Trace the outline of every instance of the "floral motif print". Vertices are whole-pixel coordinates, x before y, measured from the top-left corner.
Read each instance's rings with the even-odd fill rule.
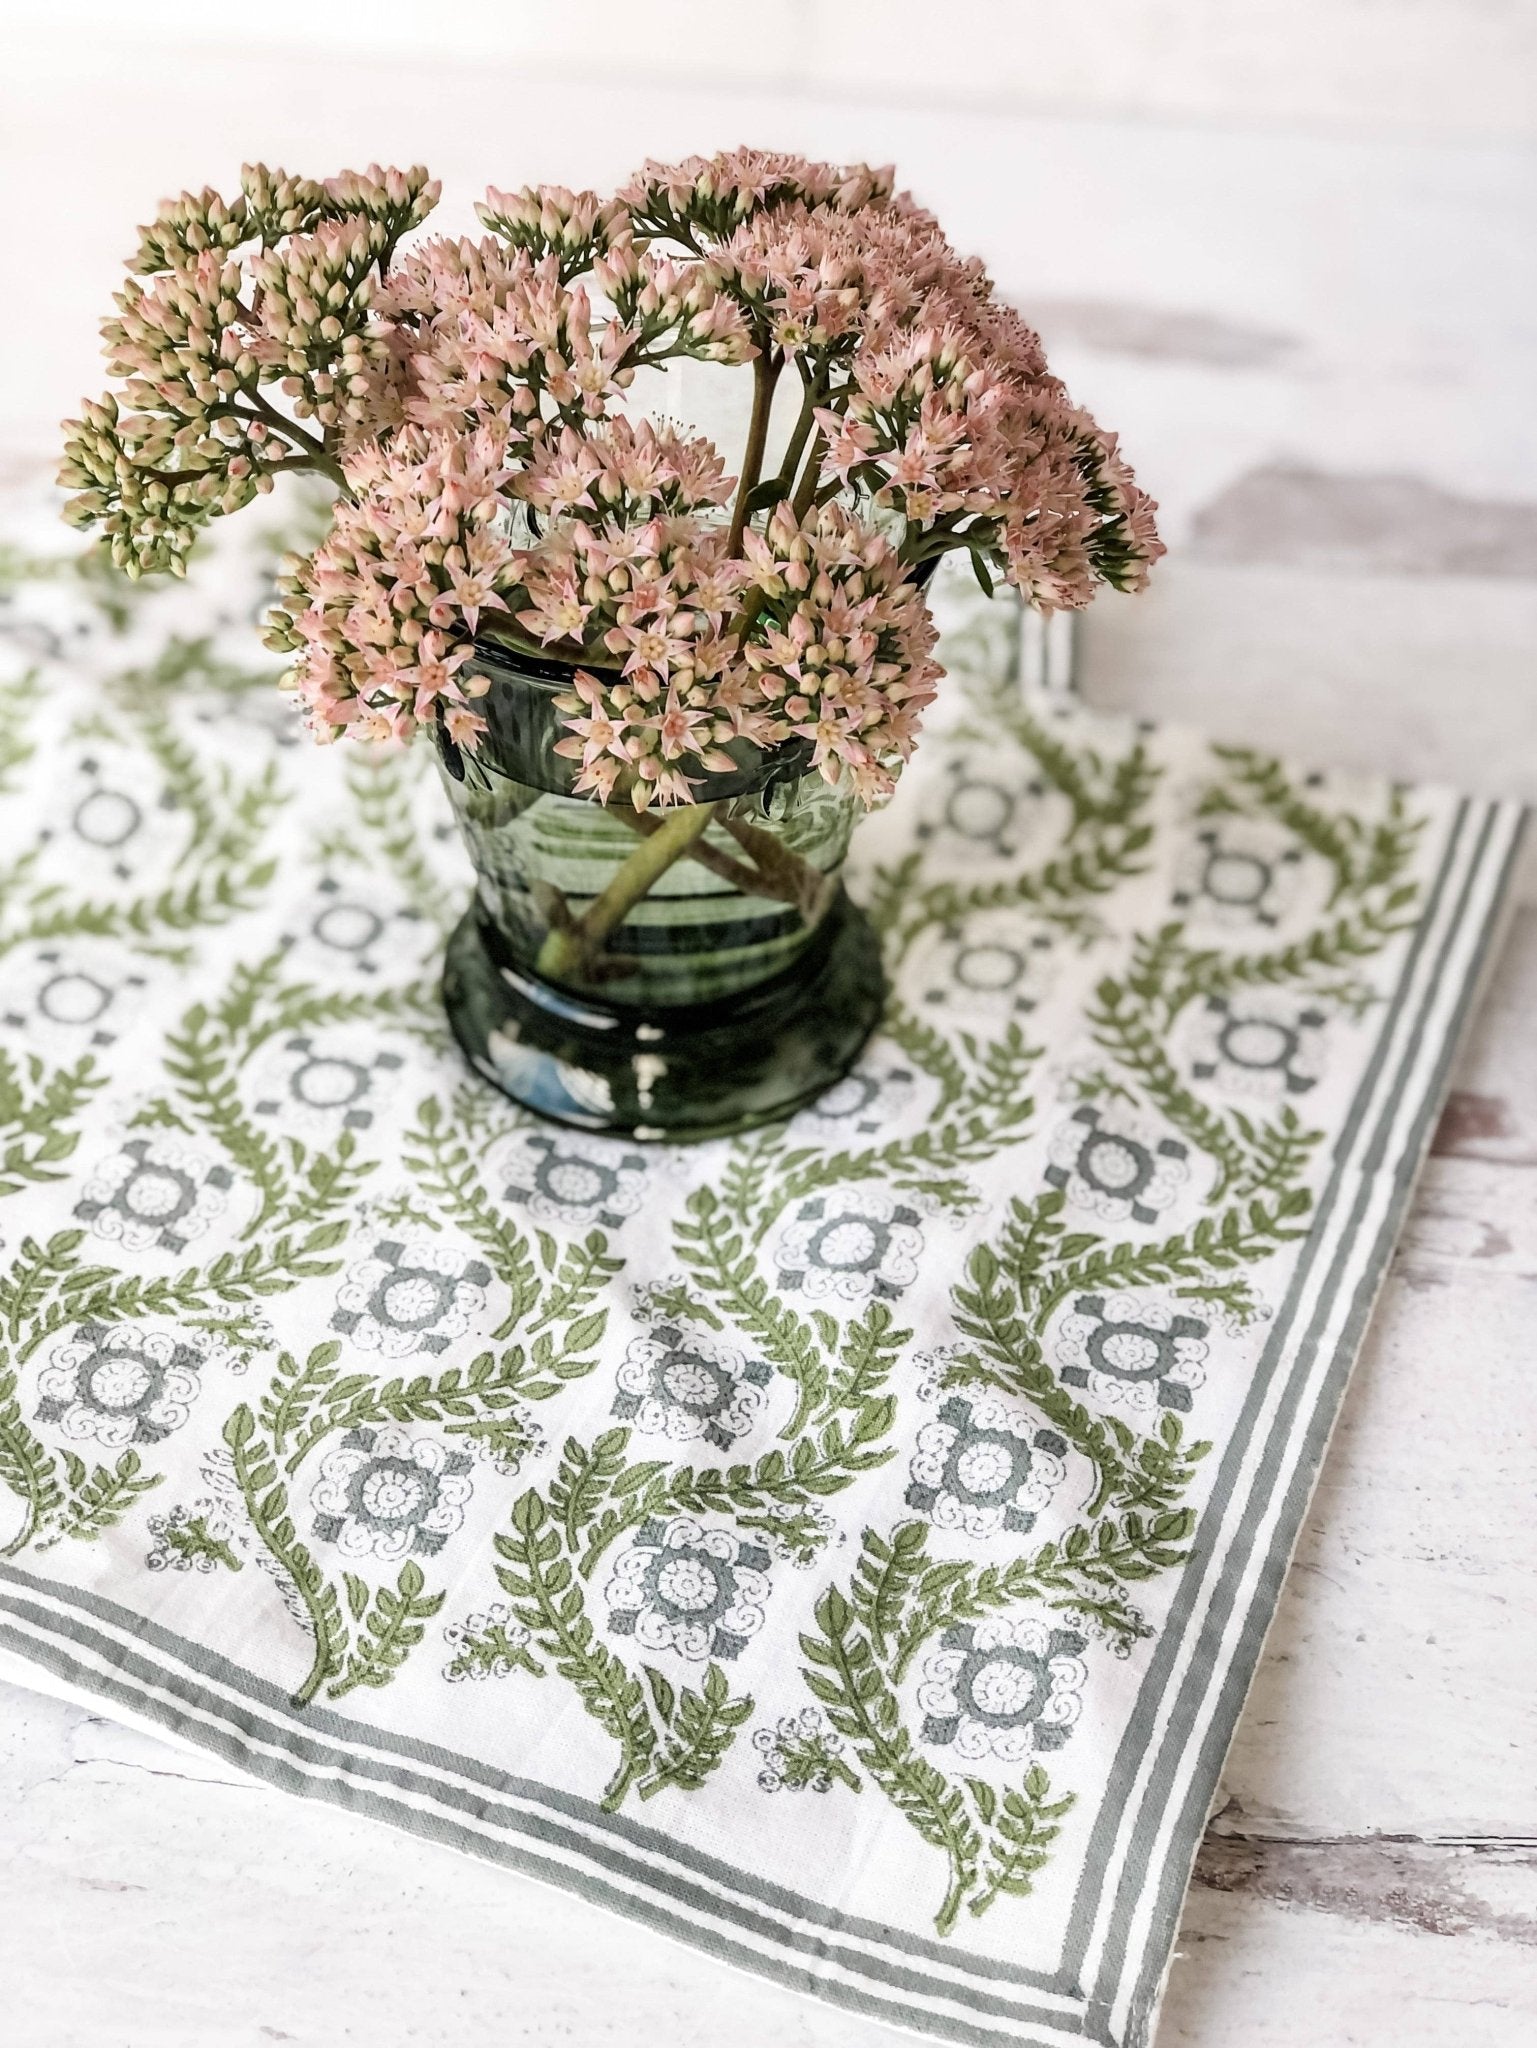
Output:
[[[153,1249],[181,1252],[223,1213],[233,1176],[225,1165],[210,1166],[198,1153],[169,1139],[133,1138],[88,1180],[73,1213],[100,1237],[135,1253]]]
[[[919,1430],[906,1496],[907,1504],[927,1514],[937,1526],[977,1537],[1030,1531],[1065,1476],[1067,1444],[1061,1436],[1010,1410],[1001,1401],[952,1395],[940,1406],[937,1417]]]
[[[759,1787],[766,1792],[811,1790],[825,1795],[837,1781],[859,1793],[861,1782],[844,1757],[844,1740],[828,1726],[823,1715],[812,1707],[781,1717],[775,1725],[757,1728],[751,1740],[764,1761],[756,1776]]]
[[[64,1436],[75,1441],[90,1439],[112,1449],[161,1441],[186,1423],[201,1387],[199,1353],[168,1331],[148,1331],[131,1326],[82,1323],[70,1341],[57,1348],[39,1376],[38,1421],[56,1425]]]
[[[261,1078],[264,1085],[253,1106],[258,1115],[330,1133],[338,1128],[361,1131],[371,1126],[382,1098],[387,1095],[391,1078],[402,1066],[402,1056],[392,1051],[342,1047],[301,1034],[288,1038]]]
[[[1258,992],[1246,992],[1239,997],[1210,996],[1193,1011],[1185,1037],[1191,1075],[1195,1080],[1212,1082],[1225,1092],[1271,1099],[1307,1093],[1322,1076],[1326,1013],[1316,1006]]]
[[[311,1493],[315,1535],[351,1558],[396,1562],[412,1554],[434,1556],[461,1525],[472,1493],[471,1459],[432,1438],[413,1438],[403,1427],[387,1426],[349,1431],[322,1462],[319,1479]]]
[[[1193,919],[1230,928],[1275,928],[1293,901],[1303,852],[1294,840],[1266,822],[1244,818],[1225,818],[1194,833],[1178,863],[1172,903]]]
[[[833,1084],[802,1115],[817,1137],[838,1142],[851,1133],[866,1135],[885,1128],[905,1110],[915,1091],[916,1081],[910,1069],[898,1063],[884,1064],[865,1063]]]
[[[596,1225],[612,1231],[637,1212],[645,1195],[648,1162],[643,1152],[618,1142],[586,1139],[564,1131],[557,1133],[540,1130],[520,1134],[505,1165],[504,1200],[523,1207],[540,1220],[583,1230]]]
[[[388,1239],[375,1245],[372,1256],[351,1267],[339,1292],[331,1327],[361,1349],[380,1352],[385,1358],[401,1358],[420,1352],[438,1354],[467,1331],[485,1303],[492,1272],[482,1260],[459,1256],[452,1248],[423,1238],[404,1243]]]
[[[1370,953],[1387,898],[1428,871],[1442,825],[1389,881],[1345,890],[1315,928],[1349,956],[1258,987],[1227,971],[1235,953],[1303,958],[1309,926],[1288,910],[1282,946],[1242,926],[1169,937],[1172,853],[1161,800],[1041,852],[1066,872],[1154,826],[1139,874],[1051,906],[997,901],[1036,849],[993,865],[976,780],[1024,777],[1003,747],[945,778],[943,736],[910,791],[915,811],[942,790],[976,837],[942,824],[912,863],[911,812],[875,821],[890,927],[898,1010],[854,1077],[788,1130],[686,1152],[573,1136],[512,1116],[467,1071],[456,1086],[416,1030],[437,853],[424,824],[408,889],[347,779],[322,817],[285,762],[275,826],[229,860],[189,845],[194,807],[162,807],[156,763],[108,779],[142,800],[146,820],[121,857],[166,834],[165,889],[201,874],[238,909],[212,937],[150,924],[143,949],[64,927],[71,889],[23,908],[60,936],[14,946],[0,1012],[22,1107],[78,1149],[43,1153],[25,1121],[0,1135],[61,1180],[0,1197],[0,1273],[16,1300],[35,1283],[25,1234],[80,1236],[0,1362],[0,1430],[21,1452],[0,1475],[0,1544],[144,1613],[170,1597],[187,1636],[217,1645],[315,1717],[334,1711],[431,1740],[459,1715],[471,1754],[667,1836],[736,1827],[736,1862],[830,1897],[868,1844],[893,1876],[878,1897],[903,1933],[1000,1954],[1028,1938],[1039,1894],[1067,1888],[1180,1572],[1230,1413],[1200,1382],[1248,1372],[1329,1168],[1328,1147],[1382,1020],[1339,1001],[1342,977],[1374,997],[1392,990],[1392,957]],[[229,1165],[222,1217],[182,1255],[109,1246],[68,1215],[127,1117],[155,1105],[123,1135]],[[1186,1143],[1189,1178],[1152,1225],[1100,1216],[1043,1176],[1054,1132],[1071,1124],[1070,1181],[1093,1137]],[[894,1225],[908,1252],[817,1296],[809,1236],[852,1215]],[[162,1057],[196,1000],[208,1021],[191,1031],[259,1144],[244,1158],[214,1127],[222,1110]],[[447,1312],[413,1335],[376,1288],[427,1259],[446,1252]],[[188,751],[266,773],[265,728],[202,724],[193,709]],[[1121,739],[1062,728],[1088,800],[1109,803]],[[387,1044],[403,1057],[361,1093],[297,1078],[313,1058],[363,1062]],[[373,1172],[308,1208],[307,1167],[351,1131],[348,1155]],[[203,1387],[150,1387],[138,1337],[166,1329]],[[182,1326],[69,1304],[174,1287]],[[1386,795],[1337,840],[1363,873],[1395,819]],[[1065,1096],[1007,1050],[1092,1051]],[[90,1050],[114,1030],[102,1091],[65,1089],[57,1071]],[[915,1763],[966,1826],[912,1827]],[[784,1826],[809,1818],[831,1861],[786,1868]],[[990,1205],[976,1224],[937,1245],[949,1185]],[[1094,1717],[1053,1757],[1079,1664]],[[1146,750],[1165,790],[1194,757],[1159,738]],[[1285,870],[1321,901],[1328,859],[1311,849]],[[1324,1131],[1313,1151],[1286,1139],[1293,1104]],[[410,754],[383,778],[404,800],[427,759]],[[1029,1671],[1000,1647],[1040,1657],[1049,1682],[1039,1713]],[[325,833],[336,885],[297,857]],[[194,1327],[250,1360],[238,1383]],[[113,1367],[80,1389],[81,1343]],[[291,836],[271,892],[250,877]],[[1043,985],[1052,1013],[1010,1033]],[[541,1744],[541,1731],[581,1719],[580,1740]],[[1004,1126],[991,1099],[1043,1105]],[[657,1375],[672,1351],[713,1372]],[[242,1292],[246,1260],[272,1292]]]
[[[529,1652],[530,1631],[519,1622],[505,1603],[495,1603],[483,1612],[470,1614],[463,1623],[450,1624],[443,1630],[443,1637],[454,1653],[443,1669],[444,1678],[454,1683],[506,1677],[519,1668],[541,1676],[544,1668]]]
[[[247,1543],[234,1518],[216,1501],[200,1498],[190,1506],[176,1505],[163,1514],[152,1514],[145,1524],[153,1542],[144,1562],[150,1571],[196,1572],[207,1576],[221,1568],[233,1571],[244,1569],[238,1552]]]
[[[724,1451],[751,1429],[764,1404],[764,1389],[772,1380],[772,1369],[761,1360],[748,1359],[740,1349],[704,1331],[665,1324],[631,1341],[617,1375],[618,1391],[611,1411],[645,1435],[661,1435],[679,1443],[703,1440]]]
[[[776,1249],[779,1285],[814,1300],[837,1299],[851,1304],[872,1299],[895,1300],[916,1279],[923,1240],[919,1210],[903,1199],[862,1187],[836,1190],[803,1202],[781,1234]]]
[[[916,996],[926,1013],[961,1018],[1026,1016],[1049,993],[1057,964],[1057,949],[1051,934],[1035,926],[1018,911],[980,911],[964,921],[939,924],[918,940],[908,959]]]
[[[1097,1108],[1085,1104],[1053,1134],[1045,1177],[1049,1185],[1064,1192],[1069,1203],[1089,1210],[1105,1221],[1150,1224],[1175,1200],[1188,1180],[1188,1148],[1180,1139],[1154,1137],[1144,1126],[1119,1113],[1108,1121]]]
[[[7,963],[6,1008],[0,1012],[0,1026],[56,1043],[60,1036],[97,1048],[111,1045],[134,1013],[147,982],[145,975],[127,968],[100,947],[65,951],[51,947],[39,950],[29,961],[15,959]]]
[[[1088,1670],[1082,1658],[1086,1640],[1080,1633],[1028,1616],[992,1619],[947,1628],[935,1655],[927,1661],[917,1697],[924,1716],[921,1733],[925,1742],[952,1747],[965,1759],[979,1762],[990,1757],[1007,1763],[1061,1748],[1080,1715]]]
[[[631,1635],[647,1650],[671,1649],[689,1661],[736,1658],[762,1626],[770,1587],[768,1550],[717,1528],[706,1529],[686,1516],[664,1522],[654,1519],[643,1525],[632,1545],[617,1561],[607,1588],[610,1626],[617,1635]]]
[[[1121,1407],[1147,1421],[1160,1407],[1186,1413],[1191,1407],[1191,1392],[1204,1384],[1209,1323],[1166,1303],[1124,1295],[1080,1294],[1059,1327],[1056,1354],[1060,1376],[1065,1385],[1087,1390],[1096,1402]]]

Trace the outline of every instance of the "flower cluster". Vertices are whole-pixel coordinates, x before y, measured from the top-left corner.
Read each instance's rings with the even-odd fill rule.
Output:
[[[892,196],[894,169],[818,164],[789,153],[742,149],[709,157],[691,156],[675,166],[648,160],[617,196],[640,233],[718,239],[729,235],[742,220],[765,209],[788,204],[816,205],[846,211]]]
[[[617,323],[596,323],[587,291],[564,284],[555,255],[536,259],[524,248],[509,250],[497,240],[434,241],[402,263],[381,294],[381,312],[394,323],[394,343],[402,368],[398,398],[404,416],[433,430],[467,433],[483,422],[497,422],[524,456],[539,443],[549,423],[601,420],[613,398],[634,378],[629,334]]]
[[[323,184],[248,165],[232,205],[211,191],[183,194],[142,231],[132,271],[103,330],[108,365],[123,391],[84,406],[80,419],[68,421],[61,484],[76,493],[65,511],[72,524],[101,526],[115,563],[134,578],[150,570],[184,574],[186,554],[207,519],[245,506],[281,469],[319,467],[340,480],[334,449],[372,419],[372,392],[388,361],[387,345],[368,318],[371,295],[402,234],[425,218],[440,193],[423,168],[344,174]],[[274,386],[291,402],[287,413],[268,397]]]
[[[787,749],[870,804],[889,796],[939,676],[923,587],[943,552],[966,550],[985,588],[1004,578],[1037,607],[1083,606],[1101,584],[1136,589],[1160,551],[1151,506],[1105,435],[1048,373],[1038,339],[886,171],[747,150],[644,168],[612,198],[550,186],[487,194],[479,239],[436,238],[395,255],[438,196],[423,171],[350,174],[320,184],[250,167],[236,202],[185,194],[148,227],[106,341],[121,388],[71,423],[65,473],[77,522],[100,524],[127,570],[179,569],[200,525],[268,488],[279,469],[321,468],[341,489],[330,535],[311,557],[289,561],[269,643],[296,657],[290,676],[318,737],[407,738],[423,723],[472,752],[485,730],[467,663],[477,633],[569,670],[560,741],[578,792],[646,807],[689,804],[708,775],[740,768],[755,749]],[[752,420],[735,474],[714,445],[634,413],[635,376],[680,357],[751,368]]]
[[[368,739],[408,738],[419,723],[439,718],[455,743],[473,745],[485,723],[467,702],[485,683],[458,679],[482,612],[507,608],[494,586],[513,551],[494,523],[507,473],[504,441],[491,426],[467,437],[431,436],[420,429],[403,430],[386,452],[376,444],[358,451],[345,464],[350,493],[338,500],[329,536],[310,557],[286,556],[280,590],[291,609],[273,612],[268,642],[301,654],[293,674],[316,737],[331,740],[349,730]]]

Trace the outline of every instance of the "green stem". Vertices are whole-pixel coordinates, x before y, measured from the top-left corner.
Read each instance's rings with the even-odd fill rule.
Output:
[[[570,1624],[568,1606],[547,1586],[534,1542],[524,1542],[523,1561],[528,1571],[528,1582],[548,1636],[571,1667],[583,1673],[609,1709],[607,1714],[595,1716],[620,1746],[620,1761],[599,1802],[605,1811],[617,1811],[648,1758],[637,1753],[628,1707],[611,1674],[618,1662],[602,1652],[595,1660],[589,1653],[586,1640]]]
[[[935,1920],[936,1933],[947,1935],[953,1931],[960,1907],[964,1900],[969,1880],[965,1873],[957,1869]]]
[[[254,388],[248,394],[256,416],[282,433],[291,445],[314,458],[317,465],[345,485],[345,478],[339,465],[329,460],[323,439],[311,434],[283,415]]]
[[[799,462],[814,424],[814,410],[828,395],[825,385],[815,379],[807,379],[801,408],[790,437],[777,478],[786,493],[791,489]]]
[[[850,1663],[844,1637],[832,1637],[837,1672],[844,1688],[844,1708],[858,1724],[866,1750],[861,1759],[878,1779],[882,1773],[895,1785],[900,1786],[908,1804],[903,1809],[926,1836],[944,1849],[949,1861],[951,1880],[935,1922],[936,1930],[944,1936],[953,1930],[961,1903],[976,1882],[976,1854],[919,1773],[912,1769],[909,1756],[891,1742],[872,1711],[869,1697]]]
[[[250,1460],[251,1438],[233,1439],[227,1426],[224,1438],[233,1451],[236,1478],[257,1536],[291,1581],[308,1615],[315,1642],[315,1653],[307,1676],[292,1697],[294,1705],[308,1705],[326,1678],[336,1671],[339,1661],[324,1605],[317,1596],[311,1578],[297,1563],[266,1509],[274,1506],[278,1520],[286,1519],[288,1511],[286,1491],[254,1480]],[[248,1410],[243,1412],[254,1431]]]
[[[642,840],[579,919],[570,928],[550,930],[536,960],[536,972],[554,980],[582,978],[602,943],[661,876],[701,838],[716,814],[716,804],[684,805],[672,811],[654,833]]]
[[[638,1760],[626,1750],[621,1762],[607,1784],[600,1802],[602,1810],[609,1812],[617,1811],[622,1805],[639,1772],[640,1766]]]
[[[745,820],[728,816],[721,819],[725,828],[749,854],[766,876],[773,878],[776,885],[771,892],[795,903],[808,918],[814,918],[825,906],[826,900],[836,886],[836,881],[793,852],[774,834]]]
[[[731,884],[741,893],[801,904],[801,890],[785,877],[773,877],[712,847],[706,840],[699,840],[688,851],[688,857]],[[635,813],[629,806],[619,805],[612,814],[620,818],[641,837],[654,837],[663,822],[652,813]],[[733,829],[729,820],[723,820],[728,830]]]
[[[761,350],[754,360],[754,395],[747,442],[730,524],[726,553],[733,558],[737,555],[748,516],[748,500],[759,480],[765,449],[775,387],[784,357]]]
[[[826,449],[825,437],[819,428],[813,437],[803,470],[792,501],[792,510],[798,522],[804,518],[815,498],[820,476],[820,465]]]

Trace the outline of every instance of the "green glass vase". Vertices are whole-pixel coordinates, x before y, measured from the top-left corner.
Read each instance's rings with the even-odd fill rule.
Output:
[[[467,671],[489,684],[477,706],[488,728],[473,756],[439,739],[444,782],[477,877],[476,898],[449,940],[443,990],[451,1026],[477,1072],[528,1109],[566,1125],[666,1141],[730,1135],[791,1114],[846,1073],[881,1015],[885,991],[878,941],[868,921],[847,896],[840,876],[860,806],[846,785],[830,786],[809,767],[809,750],[798,742],[769,754],[743,741],[725,749],[741,766],[705,777],[691,806],[640,815],[624,800],[606,807],[571,791],[577,766],[552,751],[563,732],[554,697],[570,683],[570,671],[481,642]]]

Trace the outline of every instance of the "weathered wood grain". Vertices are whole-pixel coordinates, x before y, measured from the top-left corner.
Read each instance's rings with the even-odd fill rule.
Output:
[[[1434,1153],[1537,1170],[1537,909],[1518,913],[1473,1026],[1433,1146]],[[1528,827],[1529,855],[1537,851],[1537,829]]]
[[[1357,1369],[1278,1614],[1223,1779],[1250,1828],[1307,1837],[1374,1832],[1420,1835],[1537,1836],[1537,1643],[1531,1623],[1531,1589],[1537,1577],[1537,1519],[1530,1508],[1537,1439],[1530,1391],[1537,1329],[1537,1172],[1476,1161],[1433,1159]]]
[[[1158,2036],[1158,2048],[1475,2048],[1528,2048],[1537,2034],[1537,1865],[1528,1851],[1391,1844],[1207,1844],[1187,1906]]]

